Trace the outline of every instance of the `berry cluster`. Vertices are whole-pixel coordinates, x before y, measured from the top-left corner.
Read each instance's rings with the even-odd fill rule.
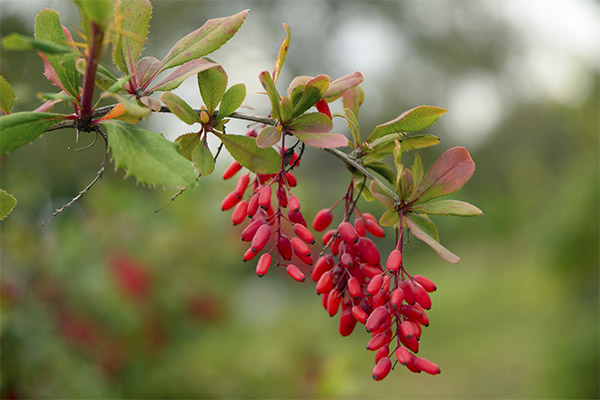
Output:
[[[332,317],[341,310],[339,331],[342,336],[349,336],[354,330],[357,322],[364,324],[371,337],[366,347],[369,351],[375,351],[375,365],[372,376],[376,380],[384,379],[393,367],[390,355],[395,355],[397,361],[413,372],[440,373],[439,367],[427,359],[416,356],[423,327],[430,324],[425,310],[431,309],[430,293],[436,289],[434,282],[420,275],[410,276],[404,268],[402,260],[402,226],[397,231],[397,244],[388,257],[384,268],[381,264],[381,255],[375,243],[367,237],[367,233],[379,238],[384,236],[383,229],[372,215],[358,212],[353,224],[348,221],[348,204],[345,218],[336,228],[326,231],[322,240],[326,253],[319,258],[311,274],[313,281],[317,282],[316,290],[322,297],[322,305]],[[313,222],[314,231],[325,231],[333,220],[332,209],[324,209],[317,214]]]
[[[241,234],[242,241],[252,243],[242,258],[246,262],[251,260],[266,249],[257,262],[256,274],[260,277],[265,275],[273,262],[273,251],[277,249],[275,266],[286,266],[287,273],[295,280],[301,282],[305,281],[305,275],[296,264],[300,262],[309,266],[314,263],[309,245],[314,244],[315,240],[300,210],[300,203],[297,197],[291,193],[291,188],[297,186],[297,181],[290,169],[299,165],[300,157],[292,148],[280,147],[281,160],[281,170],[275,174],[257,174],[245,173],[239,177],[235,189],[224,198],[221,205],[223,211],[233,209],[232,220],[234,225],[242,224],[249,217],[249,222]],[[235,161],[224,172],[223,179],[230,179],[242,169],[242,165]],[[246,135],[256,137],[256,130],[249,130]],[[245,194],[248,186],[253,190],[245,199]],[[273,207],[272,197],[276,198],[276,206]],[[291,229],[284,229],[285,220]],[[286,208],[288,209],[287,215],[283,215]]]

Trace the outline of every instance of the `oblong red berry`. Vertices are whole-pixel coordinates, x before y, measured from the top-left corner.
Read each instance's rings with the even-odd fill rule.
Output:
[[[362,324],[365,324],[369,316],[364,310],[361,306],[353,306],[351,310],[352,314],[356,320]]]
[[[290,195],[288,199],[288,203],[290,210],[291,211],[295,212],[299,212],[300,210],[300,203],[298,199],[295,195]]]
[[[242,231],[241,236],[242,241],[244,241],[248,242],[252,240],[256,233],[259,227],[266,224],[267,223],[265,219],[263,218],[258,218],[253,221]]]
[[[320,278],[317,283],[316,288],[317,293],[321,294],[325,293],[329,293],[333,288],[333,275],[330,271],[326,271]]]
[[[436,285],[432,281],[425,277],[421,275],[414,275],[412,278],[423,287],[426,291],[430,293],[436,291]]]
[[[424,288],[417,284],[413,284],[415,285],[412,285],[412,292],[415,299],[417,303],[419,303],[425,310],[429,310],[430,309],[432,304],[430,296]]]
[[[388,292],[385,291],[380,289],[376,294],[370,297],[369,298],[371,305],[375,308],[386,304],[389,300],[389,296]]]
[[[303,241],[297,237],[293,237],[291,240],[292,247],[294,251],[294,253],[298,255],[299,257],[302,256],[306,257],[311,255],[310,250],[307,244]]]
[[[402,254],[399,249],[394,249],[390,254],[387,260],[386,264],[386,268],[390,271],[394,272],[399,270],[402,260]]]
[[[223,179],[225,180],[229,179],[234,176],[237,172],[241,170],[242,166],[241,164],[236,161],[233,161],[226,169],[223,174]]]
[[[414,319],[418,320],[422,317],[422,313],[415,308],[415,307],[407,305],[402,305],[401,308],[401,313],[406,317],[410,319]]]
[[[268,253],[264,253],[266,254],[262,254],[258,261],[256,269],[256,273],[259,277],[263,277],[267,272],[270,266],[272,261],[272,256]]]
[[[249,183],[250,179],[249,174],[245,174],[239,177],[236,185],[235,190],[236,193],[239,198],[243,198],[243,196]]]
[[[364,221],[365,220],[361,217],[357,217],[354,222],[354,227],[358,235],[362,237],[366,236],[366,229]]]
[[[266,225],[261,225],[256,232],[256,233],[252,239],[251,246],[252,251],[256,252],[260,252],[264,248],[267,243],[269,239],[271,234],[271,230],[270,226]]]
[[[388,344],[389,342],[389,338],[385,332],[382,332],[375,334],[369,341],[366,347],[367,350],[374,351]]]
[[[403,300],[404,300],[404,293],[402,289],[400,288],[396,288],[392,293],[390,297],[390,304],[393,309],[398,310],[401,308]]]
[[[367,263],[361,263],[359,269],[361,273],[361,274],[370,279],[371,279],[375,276],[381,274],[382,271],[378,268]]]
[[[419,342],[415,336],[411,336],[410,338],[407,338],[403,335],[399,335],[399,336],[401,343],[414,353],[417,353],[419,350]]]
[[[411,305],[415,303],[415,300],[412,289],[413,286],[407,281],[403,280],[399,282],[399,287],[403,290],[404,294],[404,299],[406,303]]]
[[[381,358],[390,356],[389,355],[389,350],[390,352],[389,346],[386,345],[378,349],[375,356],[375,363],[377,364]]]
[[[318,282],[321,277],[324,273],[332,269],[334,265],[333,259],[331,255],[326,255],[319,258],[312,272],[311,273],[311,277],[313,281]]]
[[[321,209],[316,215],[313,221],[312,226],[315,231],[320,232],[326,229],[331,223],[333,219],[333,212],[329,209]]]
[[[348,309],[343,310],[341,314],[339,328],[339,332],[343,337],[348,336],[354,331],[357,321],[353,315],[351,308],[346,308]]]
[[[332,318],[338,312],[341,299],[339,295],[340,295],[339,291],[336,289],[334,289],[329,292],[327,303],[327,311]]]
[[[290,240],[287,236],[283,234],[279,236],[278,245],[278,250],[284,259],[284,260],[288,261],[292,259],[293,253],[293,252]]]
[[[379,381],[385,378],[389,373],[391,369],[392,364],[390,358],[388,357],[383,357],[378,361],[373,370],[372,376],[374,380]]]
[[[412,324],[407,320],[405,320],[400,323],[399,328],[400,328],[400,332],[406,339],[410,339],[414,334],[414,328]]]
[[[425,310],[421,307],[419,303],[415,303],[412,307],[421,315],[417,318],[415,318],[421,325],[425,326],[429,326],[429,322],[430,322],[428,317],[426,314]]]
[[[400,363],[403,365],[407,365],[408,363],[411,359],[411,354],[405,347],[399,346],[396,350],[395,354],[398,361]]]
[[[244,221],[246,219],[248,206],[248,201],[244,200],[240,202],[239,202],[235,208],[232,214],[232,221],[233,225],[237,225]]]
[[[369,239],[365,237],[361,237],[358,241],[356,245],[360,254],[366,262],[374,266],[379,264],[380,260],[380,254],[378,249],[374,242]]]
[[[362,296],[362,288],[360,282],[356,277],[352,276],[347,282],[347,287],[350,295],[355,299],[357,299]]]
[[[343,253],[340,258],[340,261],[344,267],[349,268],[351,268],[354,264],[353,259],[351,255],[347,253]]]
[[[256,213],[258,209],[259,205],[258,202],[259,198],[259,194],[255,193],[250,199],[248,205],[247,214],[249,217],[253,217]]]
[[[387,319],[390,315],[389,310],[384,306],[380,306],[373,311],[370,315],[366,322],[366,331],[371,332],[376,331]]]
[[[293,226],[293,230],[296,235],[307,244],[314,244],[315,240],[313,235],[304,225],[297,223],[296,222]]]
[[[286,272],[295,280],[299,282],[304,282],[305,280],[305,276],[296,265],[292,264],[289,264],[286,269]]]
[[[246,262],[252,260],[258,253],[254,251],[253,250],[251,246],[244,254],[243,257],[243,261]]]
[[[288,217],[291,223],[298,223],[306,227],[307,227],[307,224],[301,212],[294,212],[290,209],[288,212]]]
[[[383,229],[378,223],[376,219],[372,215],[367,213],[363,213],[362,216],[364,220],[366,230],[374,236],[380,238],[384,237],[385,233]]]
[[[415,363],[416,367],[420,369],[420,370],[429,374],[436,375],[441,373],[441,369],[434,363],[424,358],[418,357],[415,358]]]
[[[383,281],[383,277],[381,274],[373,277],[367,286],[367,293],[372,296],[378,293],[382,285]]]
[[[267,210],[272,207],[271,206],[271,200],[272,190],[271,186],[263,186],[259,193],[259,200],[258,202],[260,207],[266,210]]]
[[[359,237],[356,231],[351,223],[347,221],[343,221],[345,222],[340,223],[338,227],[338,231],[340,236],[344,242],[351,244],[357,244]]]
[[[417,367],[416,363],[416,359],[417,357],[413,354],[409,353],[410,357],[410,359],[406,365],[407,369],[415,373],[419,373],[422,371]]]
[[[297,180],[295,176],[294,176],[292,172],[288,171],[285,175],[285,178],[289,187],[292,188],[297,186]]]
[[[237,197],[237,194],[234,189],[234,191],[228,194],[224,199],[221,204],[221,207],[222,211],[226,211],[232,208],[239,202],[241,198]]]

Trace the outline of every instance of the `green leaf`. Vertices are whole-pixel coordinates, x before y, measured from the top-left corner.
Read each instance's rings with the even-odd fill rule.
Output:
[[[395,184],[396,179],[396,175],[388,165],[382,162],[378,161],[363,161],[365,167],[371,169],[376,172],[382,176],[390,183]]]
[[[430,202],[419,203],[411,206],[411,210],[432,215],[444,215],[467,216],[479,216],[484,214],[480,209],[473,205],[462,201],[454,200],[435,200]]]
[[[126,73],[131,73],[136,72],[136,66],[138,59],[141,54],[147,39],[149,25],[152,13],[152,6],[149,0],[120,0],[115,11],[115,28],[117,36],[114,42],[113,50],[112,54],[114,63],[120,70]],[[86,3],[94,3],[94,1],[86,1]]]
[[[443,153],[434,163],[415,192],[413,199],[422,202],[452,193],[460,189],[471,177],[475,169],[475,165],[468,152],[464,147],[454,147]]]
[[[80,97],[79,88],[79,75],[76,68],[75,62],[77,55],[73,52],[61,54],[46,54],[47,59],[63,86],[64,90],[76,98]],[[35,27],[35,36],[36,40],[45,41],[64,46],[68,46],[68,41],[62,26],[60,23],[58,15],[55,11],[46,9],[39,12],[36,18]]]
[[[357,116],[350,108],[344,108],[345,115],[348,122],[348,126],[353,138],[356,148],[360,145],[361,141],[361,137],[360,128],[358,121]]]
[[[372,195],[378,200],[389,210],[395,210],[394,203],[394,199],[390,193],[382,184],[377,181],[373,180],[371,183],[369,188]]]
[[[242,104],[246,96],[246,87],[243,83],[239,83],[230,87],[225,93],[222,98],[218,112],[217,118],[220,120],[229,116],[235,112]]]
[[[394,133],[375,140],[367,146],[366,151],[368,153],[375,152],[381,154],[388,154],[392,153],[395,145],[394,143],[396,139],[402,143],[402,151],[407,151],[436,145],[441,141],[438,137],[426,134],[410,136],[407,136],[402,133]]]
[[[400,195],[402,199],[406,200],[410,197],[413,192],[414,188],[414,183],[412,173],[410,169],[404,169],[401,176],[400,181],[400,186],[396,188],[396,192]]]
[[[191,125],[195,123],[200,123],[200,119],[197,113],[182,99],[178,96],[172,92],[166,92],[161,95],[160,99],[167,107],[174,114],[181,120],[187,124]]]
[[[114,0],[74,0],[74,2],[80,10],[83,16],[89,19],[99,25],[104,25],[107,21],[108,17],[113,14],[113,10]]]
[[[358,171],[353,171],[352,174],[353,178],[353,182],[355,190],[359,191],[365,200],[370,202],[375,200],[375,198],[370,191],[366,184],[366,180],[365,176]]]
[[[364,79],[363,75],[358,71],[341,77],[331,82],[330,83],[328,88],[323,97],[329,102],[333,101],[349,89],[353,88],[359,85]]]
[[[422,161],[417,151],[414,151],[414,160],[411,168],[414,184],[414,189],[418,188],[423,178],[424,174],[424,169],[422,163]]]
[[[61,54],[74,52],[72,51],[74,50],[67,45],[58,44],[43,40],[35,40],[34,38],[15,33],[13,33],[5,37],[2,41],[3,47],[7,50],[19,51],[26,50],[37,50],[49,54]]]
[[[162,71],[183,64],[188,61],[202,57],[218,49],[230,39],[239,29],[247,17],[248,9],[228,17],[208,20],[203,26],[179,40],[171,49],[161,62],[160,69]]]
[[[0,221],[7,217],[13,210],[17,203],[16,198],[4,190],[0,188]]]
[[[251,137],[243,135],[229,135],[213,132],[222,142],[234,159],[248,169],[254,172],[264,174],[269,174],[279,172],[281,165],[281,159],[278,153],[272,148],[259,148],[256,144],[256,140]]]
[[[295,119],[286,129],[291,132],[295,132],[299,131],[301,132],[324,133],[329,132],[333,127],[332,121],[329,117],[322,113],[318,112],[314,112],[305,114]]]
[[[280,72],[286,58],[289,46],[290,38],[290,30],[289,26],[285,23],[283,23],[283,27],[286,33],[286,36],[280,47],[280,48],[274,67],[272,74],[274,83],[276,83],[278,79]]]
[[[293,78],[289,86],[288,85],[287,93],[291,100],[293,105],[296,106],[301,98],[306,86],[306,83],[313,78],[310,76],[298,76]]]
[[[256,143],[259,148],[268,148],[278,143],[281,138],[282,134],[281,126],[273,127],[275,126],[265,126],[259,133],[256,139]]]
[[[394,120],[378,125],[366,141],[371,142],[376,139],[392,133],[413,132],[423,130],[434,124],[441,115],[447,112],[447,110],[438,107],[428,106],[419,106],[407,111]]]
[[[210,175],[214,170],[215,166],[215,162],[212,154],[210,150],[205,142],[202,142],[196,146],[192,153],[192,162],[194,166],[200,175],[205,176]]]
[[[224,68],[220,65],[216,65],[215,67],[209,68],[202,71],[197,74],[199,90],[202,98],[210,115],[212,115],[215,110],[222,99],[227,87],[228,78]]]
[[[0,117],[0,157],[10,153],[16,149],[32,141],[42,134],[50,127],[64,118],[64,115],[52,113],[30,112],[19,112]]]
[[[293,119],[299,116],[317,103],[317,101],[321,99],[329,87],[330,78],[326,75],[320,75],[311,79],[307,82],[302,95],[294,106],[294,110]]]
[[[436,241],[439,242],[439,234],[437,229],[433,222],[425,215],[417,214],[412,212],[404,213],[405,218],[409,218],[412,222],[415,225],[422,231]]]
[[[190,161],[192,161],[192,154],[194,150],[200,142],[200,136],[196,133],[188,133],[182,135],[178,137],[175,141],[179,146],[177,150],[179,153]]]
[[[359,109],[362,104],[364,100],[364,93],[363,89],[359,86],[354,87],[349,89],[344,92],[342,98],[343,105],[344,109],[350,109],[357,119],[359,114]]]
[[[447,249],[439,243],[439,241],[434,238],[419,225],[416,221],[423,222],[415,218],[415,214],[407,213],[404,219],[407,225],[410,229],[413,235],[427,244],[435,250],[441,258],[449,262],[450,263],[455,264],[459,262],[460,258]]]
[[[281,99],[269,72],[268,71],[264,71],[259,74],[259,79],[263,87],[266,91],[270,101],[272,109],[271,114],[272,118],[277,120],[281,120],[281,116],[280,103]]]
[[[11,86],[4,77],[0,75],[0,109],[2,112],[2,114],[9,114],[12,108],[13,102],[14,104],[15,96],[13,90]]]
[[[291,121],[294,109],[293,106],[292,102],[289,97],[285,96],[284,95],[281,99],[280,103],[281,117],[281,123],[285,125],[286,124]]]
[[[379,223],[383,226],[393,226],[400,221],[400,216],[397,210],[387,210],[382,216],[380,219]]]
[[[111,149],[116,168],[123,168],[127,176],[134,176],[138,182],[151,185],[170,186],[189,186],[194,183],[196,175],[191,164],[177,152],[177,144],[170,142],[161,135],[120,121],[112,121],[101,123],[107,131],[109,145]]]

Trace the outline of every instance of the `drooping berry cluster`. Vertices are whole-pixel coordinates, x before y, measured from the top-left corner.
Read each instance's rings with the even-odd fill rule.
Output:
[[[311,273],[312,280],[317,282],[316,290],[322,297],[322,305],[332,317],[341,310],[339,331],[342,336],[349,336],[354,330],[357,322],[364,324],[371,337],[366,347],[369,351],[375,351],[375,366],[373,370],[373,379],[378,380],[385,378],[393,367],[391,358],[394,354],[397,361],[413,372],[440,373],[439,367],[427,359],[416,356],[423,327],[430,324],[425,310],[432,308],[429,293],[437,289],[431,280],[419,275],[410,276],[404,268],[402,258],[402,226],[397,231],[397,244],[388,256],[385,268],[381,264],[381,256],[377,245],[367,237],[367,233],[379,238],[384,237],[384,231],[371,214],[358,212],[353,224],[348,221],[352,206],[347,192],[345,218],[335,229],[327,230],[322,239],[325,253],[320,257]],[[314,231],[325,231],[333,220],[332,208],[321,210],[313,220]]]
[[[223,211],[233,209],[232,219],[233,225],[239,225],[249,218],[249,222],[241,234],[241,239],[246,242],[250,242],[250,246],[243,256],[243,261],[250,261],[263,251],[257,263],[256,274],[260,277],[265,275],[273,262],[273,253],[277,248],[275,266],[286,266],[287,273],[295,280],[301,282],[305,281],[305,275],[297,265],[299,261],[307,265],[313,265],[313,258],[309,246],[315,242],[314,236],[308,228],[300,208],[299,200],[290,190],[297,185],[297,181],[290,169],[299,166],[300,156],[293,148],[280,147],[279,151],[281,156],[281,167],[279,172],[274,174],[258,174],[245,173],[239,177],[235,189],[224,198],[221,205]],[[235,161],[224,171],[223,178],[230,179],[242,169],[242,165]],[[249,130],[246,135],[256,137],[256,130]],[[249,186],[252,190],[249,196],[244,195]],[[273,196],[277,202],[273,208]],[[287,215],[283,214],[287,208]]]

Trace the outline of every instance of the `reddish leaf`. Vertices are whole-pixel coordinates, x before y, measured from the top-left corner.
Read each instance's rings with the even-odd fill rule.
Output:
[[[327,90],[323,96],[323,98],[327,98],[330,102],[331,101],[344,93],[348,89],[355,87],[361,83],[364,79],[363,75],[358,71],[355,72],[341,77],[331,82]]]
[[[422,202],[452,193],[460,189],[471,177],[475,169],[475,165],[468,152],[464,147],[454,147],[443,153],[434,163],[423,179],[419,187],[415,192],[413,199]]]
[[[348,140],[343,134],[337,133],[326,133],[304,132],[300,131],[298,132],[293,132],[298,139],[311,146],[321,148],[328,148],[343,147],[348,145]]]
[[[176,88],[187,78],[200,72],[219,65],[200,58],[187,62],[176,69],[163,80],[147,91],[149,93],[156,91],[169,91]]]

